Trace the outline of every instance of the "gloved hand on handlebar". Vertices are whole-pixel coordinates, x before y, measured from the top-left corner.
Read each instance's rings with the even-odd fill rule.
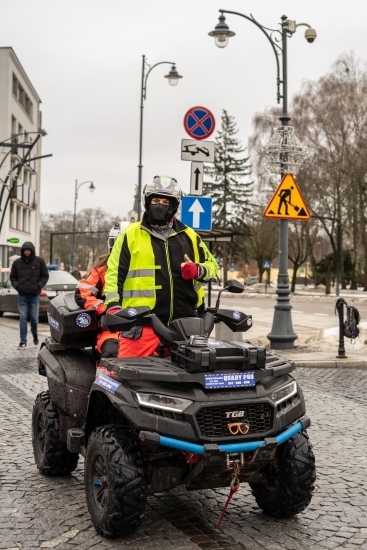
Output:
[[[121,306],[117,305],[115,305],[107,309],[106,313],[109,314],[116,314],[122,310]]]
[[[184,280],[191,280],[195,279],[200,280],[205,274],[205,269],[200,264],[196,264],[192,262],[186,253],[184,256],[184,261],[181,265],[181,270],[182,276]]]

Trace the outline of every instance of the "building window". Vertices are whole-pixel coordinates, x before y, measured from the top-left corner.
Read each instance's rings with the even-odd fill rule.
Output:
[[[18,81],[16,77],[13,72],[13,84],[12,91],[13,95],[17,96],[18,86]]]
[[[16,212],[16,229],[18,230],[22,230],[22,209],[18,204]]]
[[[23,209],[23,230],[24,232],[28,232],[28,213],[27,209]]]
[[[17,122],[16,118],[12,115],[11,117],[11,121],[12,135],[15,135],[17,130]]]
[[[14,210],[15,210],[14,206],[14,202],[12,201],[11,200],[10,207],[9,225],[10,228],[14,228]]]
[[[13,72],[13,78],[12,89],[13,95],[18,101],[22,106],[30,118],[33,119],[33,104],[29,97],[22,86],[19,82],[15,74]]]

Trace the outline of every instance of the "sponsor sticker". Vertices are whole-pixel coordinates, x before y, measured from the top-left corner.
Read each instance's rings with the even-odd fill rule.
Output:
[[[236,387],[250,387],[256,384],[254,371],[247,371],[249,372],[218,374],[212,374],[204,375],[204,383],[206,389],[231,388]]]
[[[232,311],[234,312],[232,314],[234,319],[239,320],[241,315],[240,312],[236,311]]]
[[[103,388],[107,391],[112,394],[114,394],[121,385],[121,383],[115,380],[104,374],[102,374],[95,380],[94,384],[98,385]]]
[[[76,323],[79,327],[84,328],[88,327],[89,326],[91,322],[91,318],[89,314],[85,313],[81,313],[77,316],[76,321]]]
[[[208,345],[212,346],[217,347],[223,346],[223,342],[221,341],[212,340],[208,340]]]
[[[58,331],[60,330],[59,323],[58,321],[57,321],[52,317],[48,314],[48,322],[50,326],[54,328],[54,329]]]
[[[130,309],[129,307],[127,311],[129,316],[135,316],[137,314],[137,310],[136,309],[131,307]]]

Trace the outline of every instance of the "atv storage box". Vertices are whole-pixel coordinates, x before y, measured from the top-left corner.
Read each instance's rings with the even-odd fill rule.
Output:
[[[74,292],[59,294],[58,296],[51,300],[48,310],[48,320],[50,327],[51,336],[53,340],[67,348],[78,348],[94,346],[96,342],[98,323],[95,309],[80,309],[76,303],[74,297]]]
[[[174,342],[171,349],[171,362],[191,373],[207,371],[214,371],[220,369],[235,369],[241,370],[265,368],[266,360],[266,348],[259,346],[254,346],[248,342],[242,341],[230,342],[213,340],[198,336],[194,336],[189,344],[185,342]]]

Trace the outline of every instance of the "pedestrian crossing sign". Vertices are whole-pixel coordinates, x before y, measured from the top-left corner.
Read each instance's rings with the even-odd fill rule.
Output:
[[[300,190],[292,174],[285,174],[281,182],[264,212],[264,217],[271,218],[285,219],[302,220],[308,220],[311,216]]]

